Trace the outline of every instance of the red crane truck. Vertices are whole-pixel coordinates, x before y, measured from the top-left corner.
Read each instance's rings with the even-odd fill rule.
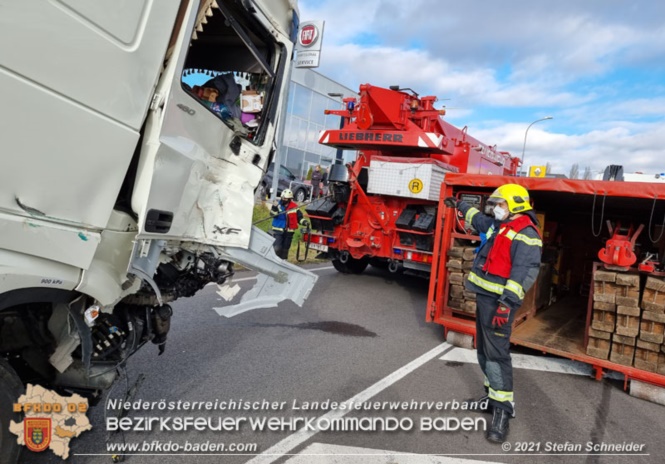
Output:
[[[360,86],[359,98],[345,98],[343,110],[326,110],[343,118],[340,129],[322,131],[319,143],[343,149],[358,150],[356,161],[348,165],[334,164],[329,174],[329,196],[313,202],[306,209],[314,231],[304,236],[309,248],[320,252],[330,259],[337,270],[344,273],[360,273],[370,264],[387,268],[392,272],[405,271],[428,275],[433,259],[435,220],[440,209],[438,202],[441,183],[449,173],[468,173],[500,175],[515,175],[520,164],[519,160],[468,135],[466,127],[458,129],[441,118],[446,111],[434,109],[435,96],[420,97],[410,89],[383,88],[366,84]]]

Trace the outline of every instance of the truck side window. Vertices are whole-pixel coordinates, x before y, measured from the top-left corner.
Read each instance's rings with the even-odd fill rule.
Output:
[[[193,37],[181,77],[183,88],[192,95],[197,102],[205,107],[235,131],[259,142],[262,127],[267,118],[274,82],[277,45],[268,31],[237,2],[220,3],[219,9],[213,8],[207,11],[213,15],[208,17],[205,12],[199,12],[196,26],[198,30]]]

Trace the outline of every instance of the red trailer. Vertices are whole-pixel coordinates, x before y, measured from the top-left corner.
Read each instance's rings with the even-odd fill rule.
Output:
[[[480,239],[473,231],[466,230],[456,214],[451,214],[442,201],[451,195],[476,203],[481,211],[485,201],[494,189],[505,183],[518,183],[529,190],[534,209],[539,216],[543,238],[543,256],[539,278],[527,294],[515,320],[511,340],[514,344],[590,364],[599,380],[606,369],[623,373],[626,382],[635,379],[665,387],[665,274],[663,270],[665,246],[665,188],[664,184],[449,174],[441,187],[426,320],[443,325],[447,336],[454,331],[475,338],[475,295],[466,291],[463,285]],[[637,261],[630,265],[626,262],[613,262],[607,256],[608,245],[618,253],[617,241],[632,242]]]

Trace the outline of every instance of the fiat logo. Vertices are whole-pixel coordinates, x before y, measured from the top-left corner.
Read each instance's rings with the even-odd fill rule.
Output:
[[[302,28],[300,32],[299,39],[300,44],[304,47],[308,47],[314,44],[318,38],[318,30],[315,26],[310,24],[311,25],[306,25]]]

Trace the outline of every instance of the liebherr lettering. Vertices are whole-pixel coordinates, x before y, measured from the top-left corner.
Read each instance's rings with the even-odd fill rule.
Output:
[[[339,141],[364,141],[387,142],[403,143],[403,134],[397,133],[387,133],[365,132],[339,132]]]

